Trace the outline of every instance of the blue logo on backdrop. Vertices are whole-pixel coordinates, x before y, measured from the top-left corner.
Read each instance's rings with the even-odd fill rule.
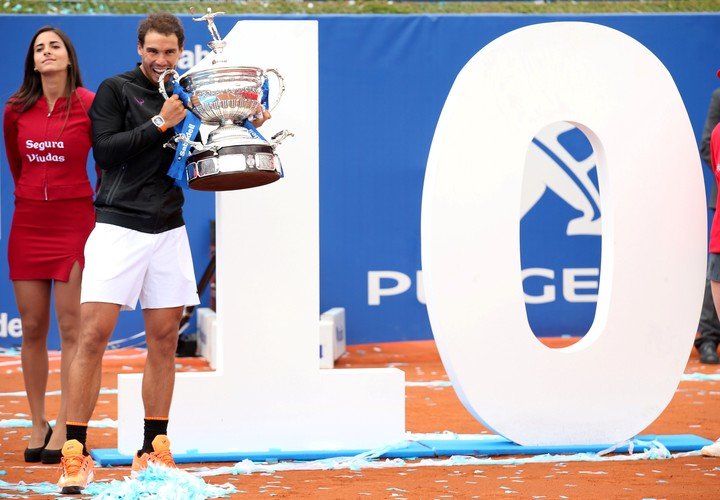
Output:
[[[567,122],[558,122],[550,125],[538,133],[528,148],[523,183],[521,234],[521,263],[526,307],[530,325],[537,336],[585,335],[594,318],[600,270],[601,217],[599,188],[592,146],[582,131]],[[370,270],[368,274],[368,306],[382,306],[385,299],[411,292],[414,277],[396,270]],[[418,303],[425,304],[421,270],[415,274],[415,294]]]
[[[521,256],[526,306],[530,324],[536,335],[584,335],[592,324],[596,305],[600,271],[601,217],[598,178],[592,146],[583,132],[569,123],[560,122],[549,125],[537,134],[528,149],[523,190],[521,230]]]

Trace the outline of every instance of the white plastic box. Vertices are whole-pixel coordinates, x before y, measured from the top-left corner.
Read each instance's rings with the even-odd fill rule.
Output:
[[[321,314],[319,326],[319,356],[320,368],[333,368],[335,362],[346,350],[345,308],[335,307]],[[217,358],[216,337],[216,312],[209,308],[197,308],[197,336],[198,354],[207,360],[211,369],[216,369]]]

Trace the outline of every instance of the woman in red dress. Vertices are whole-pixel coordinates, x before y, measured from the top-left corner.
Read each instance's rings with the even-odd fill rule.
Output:
[[[88,178],[86,166],[91,143],[91,124],[87,113],[95,94],[83,88],[75,49],[67,36],[58,28],[42,27],[33,37],[26,55],[22,86],[6,103],[4,117],[4,138],[10,168],[15,185],[15,206],[8,246],[9,269],[22,325],[22,368],[33,424],[25,458],[26,462],[60,463],[60,449],[65,441],[65,388],[67,369],[74,356],[79,328],[81,275],[84,264],[84,244],[96,221],[92,202],[93,190]],[[50,320],[51,294],[52,290],[62,349],[61,374],[61,404],[54,431],[49,425],[45,411],[45,396],[48,374],[47,340]]]

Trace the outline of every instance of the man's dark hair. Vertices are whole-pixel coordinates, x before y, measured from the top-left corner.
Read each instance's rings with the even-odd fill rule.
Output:
[[[150,31],[154,31],[163,35],[168,36],[174,34],[177,36],[180,48],[184,46],[184,29],[179,19],[173,14],[166,12],[150,13],[145,19],[141,21],[138,27],[138,42],[142,48],[144,45],[146,34]]]

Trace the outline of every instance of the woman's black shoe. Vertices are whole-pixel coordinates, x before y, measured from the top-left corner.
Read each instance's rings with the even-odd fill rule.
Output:
[[[62,449],[52,450],[44,448],[41,453],[41,462],[44,464],[59,464],[61,461],[62,453]]]
[[[700,356],[700,362],[704,364],[720,364],[720,358],[717,352],[717,345],[712,341],[705,341],[700,345],[698,349]]]
[[[34,448],[26,448],[24,451],[24,458],[25,462],[32,463],[41,462],[42,458],[41,456],[44,449],[47,445],[52,435],[52,429],[48,423],[48,430],[45,437],[44,443],[42,447]]]

